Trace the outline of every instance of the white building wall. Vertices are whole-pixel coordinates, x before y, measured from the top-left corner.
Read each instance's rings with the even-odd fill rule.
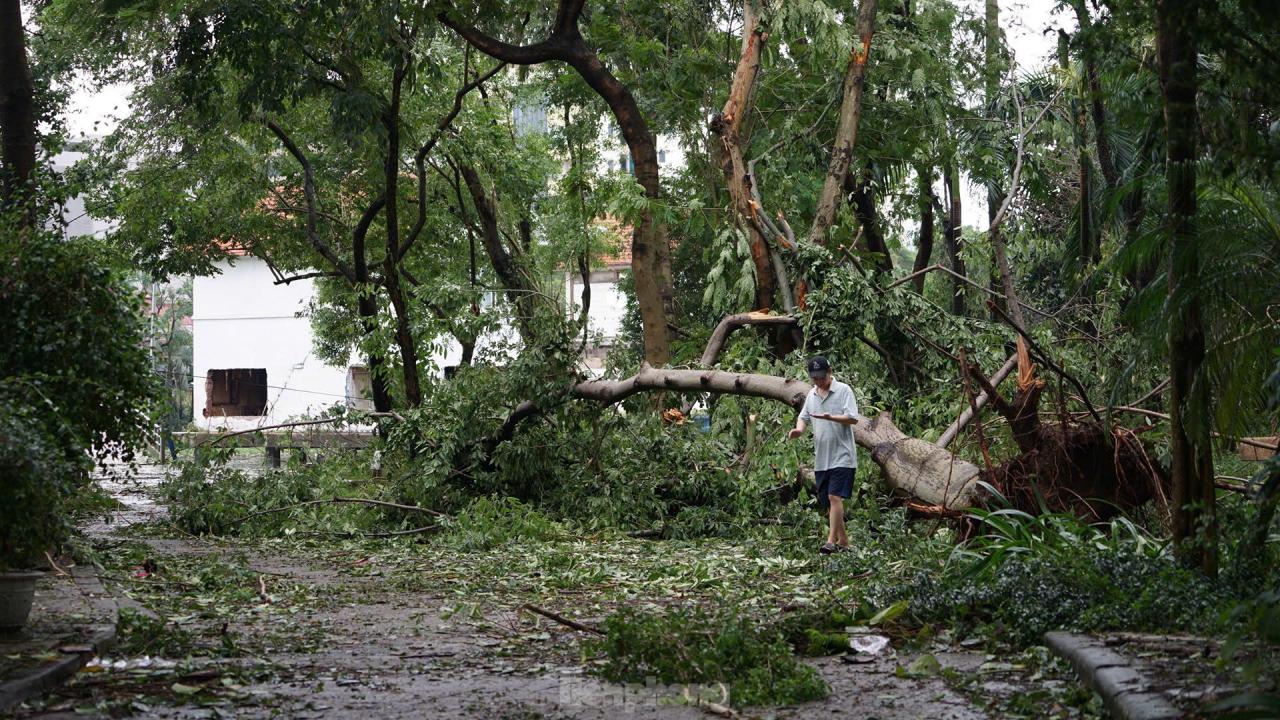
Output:
[[[611,343],[621,331],[621,327],[626,311],[626,297],[619,287],[616,281],[594,281],[590,283],[591,291],[590,306],[588,316],[589,335],[593,338],[598,334],[606,345]],[[582,286],[580,277],[576,273],[566,272],[565,291],[569,301],[569,317],[576,321],[580,307]]]
[[[272,274],[262,260],[246,256],[218,263],[221,275],[195,278],[193,286],[193,365],[194,423],[201,428],[238,430],[285,422],[294,417],[317,412],[336,403],[345,403],[348,367],[337,368],[325,365],[313,354],[310,318],[296,316],[306,310],[314,289],[311,279],[275,286]],[[268,405],[264,416],[232,417],[203,417],[206,400],[205,380],[211,369],[266,368]]]
[[[334,404],[347,402],[349,367],[326,366],[314,354],[310,317],[298,315],[306,311],[314,292],[313,280],[297,281],[287,285],[275,285],[272,273],[262,260],[243,255],[217,264],[221,274],[193,279],[193,376],[194,424],[204,430],[241,430],[286,422],[299,416],[315,414]],[[267,406],[264,416],[203,416],[207,403],[205,382],[211,370],[247,369],[264,368],[267,374]],[[618,334],[626,311],[626,298],[614,281],[593,281],[589,324],[593,339],[599,334],[606,349]],[[455,341],[443,339],[430,351],[435,377],[441,375],[444,367],[460,363],[461,349]],[[517,333],[505,324],[481,339],[480,346],[518,341]],[[566,272],[566,291],[575,303],[582,289],[575,274]],[[599,373],[601,357],[587,358],[588,368]],[[351,365],[364,365],[357,357]]]

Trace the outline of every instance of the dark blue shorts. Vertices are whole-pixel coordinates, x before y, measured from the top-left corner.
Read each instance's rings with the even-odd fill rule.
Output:
[[[822,471],[815,471],[816,491],[819,507],[824,511],[829,508],[828,494],[847,499],[852,495],[853,480],[855,472],[854,468],[841,467]]]

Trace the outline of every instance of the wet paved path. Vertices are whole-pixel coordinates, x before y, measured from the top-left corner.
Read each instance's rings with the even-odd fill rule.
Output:
[[[245,717],[346,718],[631,718],[708,717],[707,710],[674,701],[670,692],[601,683],[584,673],[574,631],[506,608],[484,608],[480,618],[454,613],[445,588],[414,592],[398,589],[375,573],[352,573],[363,560],[344,556],[289,557],[232,541],[212,542],[163,530],[163,512],[153,495],[164,468],[145,467],[135,480],[106,480],[107,487],[124,505],[110,520],[85,527],[102,554],[145,553],[158,569],[151,578],[107,577],[108,588],[132,594],[186,633],[223,638],[234,650],[181,661],[158,653],[110,658],[21,716],[58,717],[70,713],[169,718]],[[980,718],[988,716],[937,675],[917,679],[900,677],[899,668],[914,659],[888,654],[854,665],[835,657],[812,661],[833,690],[826,701],[745,714],[777,717]],[[165,592],[193,594],[191,577],[204,578],[214,571],[242,573],[240,594],[258,595],[236,605],[214,593],[193,611],[174,617]],[[941,665],[974,674],[987,658],[977,653],[936,653]],[[168,631],[151,628],[158,638]]]

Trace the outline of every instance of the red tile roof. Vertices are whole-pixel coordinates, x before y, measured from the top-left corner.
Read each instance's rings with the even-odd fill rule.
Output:
[[[596,259],[605,266],[611,268],[630,267],[632,262],[632,255],[631,248],[633,229],[629,226],[610,216],[606,216],[596,220],[596,225],[606,230],[610,237],[609,242],[613,249]]]

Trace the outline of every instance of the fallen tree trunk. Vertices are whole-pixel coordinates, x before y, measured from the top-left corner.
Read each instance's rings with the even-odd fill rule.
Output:
[[[894,492],[951,510],[967,508],[976,502],[979,467],[929,442],[905,435],[894,424],[890,413],[885,412],[852,426],[855,442],[870,453],[871,458],[881,470],[886,482]],[[577,383],[570,388],[570,397],[613,404],[639,393],[650,391],[729,394],[770,399],[799,410],[811,386],[801,380],[768,375],[692,369],[656,369],[646,364],[634,376],[619,380],[593,380]],[[509,438],[518,422],[540,413],[541,409],[533,401],[525,401],[515,407],[499,434]]]

